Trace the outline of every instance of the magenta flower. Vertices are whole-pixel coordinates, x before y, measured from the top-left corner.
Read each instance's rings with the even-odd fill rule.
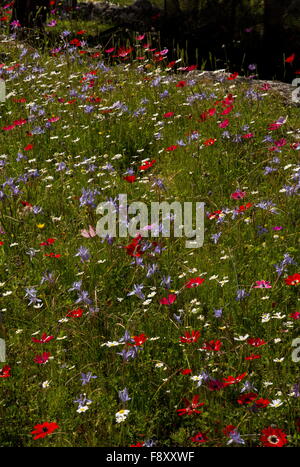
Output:
[[[260,281],[256,281],[256,286],[253,286],[253,288],[272,288],[272,287],[269,281],[262,280]]]
[[[10,23],[11,25],[14,29],[20,27],[21,27],[21,25],[19,21],[20,20],[15,20]]]
[[[57,21],[56,20],[52,20],[46,25],[49,27],[53,27],[57,25]]]
[[[229,121],[230,120],[226,119],[224,120],[220,123],[217,125],[221,128],[225,128],[229,125]]]
[[[242,199],[246,196],[246,192],[244,192],[239,190],[231,194],[231,198],[234,199]]]
[[[39,364],[43,364],[47,362],[48,361],[51,354],[48,352],[43,352],[43,354],[37,355],[34,358],[34,362]]]

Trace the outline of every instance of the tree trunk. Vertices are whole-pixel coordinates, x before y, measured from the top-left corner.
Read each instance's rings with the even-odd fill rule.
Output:
[[[49,9],[49,0],[15,0],[12,15],[12,21],[18,20],[23,28],[31,29],[36,28],[42,28],[46,20]]]
[[[284,36],[283,19],[285,11],[288,5],[289,1],[275,0],[265,0],[264,5],[264,40],[265,50],[268,50],[270,56],[273,52],[278,50],[275,49],[284,50]]]

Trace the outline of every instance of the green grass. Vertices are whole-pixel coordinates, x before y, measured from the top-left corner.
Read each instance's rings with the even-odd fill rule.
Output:
[[[76,52],[34,57],[31,48],[21,59],[17,42],[4,49],[9,57],[3,69],[8,94],[13,93],[1,106],[1,160],[7,162],[0,170],[6,196],[1,202],[0,225],[5,234],[1,234],[0,259],[1,304],[7,343],[7,363],[11,368],[11,377],[0,379],[0,446],[127,446],[155,438],[158,446],[198,446],[189,439],[199,432],[206,433],[208,440],[203,446],[226,446],[229,439],[221,431],[228,425],[236,426],[246,446],[260,446],[261,430],[272,425],[288,434],[288,446],[300,446],[295,418],[300,417],[298,399],[290,394],[298,381],[299,363],[291,361],[292,340],[299,336],[299,321],[289,316],[300,309],[296,286],[288,286],[283,279],[299,271],[299,266],[289,264],[279,278],[275,268],[287,253],[299,263],[299,211],[295,195],[289,196],[281,190],[284,185],[293,185],[300,153],[290,146],[298,141],[299,108],[285,106],[273,90],[261,91],[257,84],[225,80],[217,85],[197,72],[185,73],[165,70],[166,60],[156,63],[151,53],[145,51],[146,61],[136,60],[133,51],[126,60],[111,58],[106,71],[99,65],[104,58]],[[206,216],[204,246],[198,249],[186,249],[185,238],[161,238],[157,241],[164,249],[160,254],[148,249],[142,256],[145,267],[138,266],[124,248],[133,239],[117,237],[112,245],[97,236],[89,239],[82,237],[80,231],[96,224],[99,218],[94,207],[79,205],[83,189],[98,190],[94,204],[127,192],[128,201],[181,201],[206,202],[205,212],[229,209],[222,223]],[[119,341],[126,330],[134,337],[144,333],[148,338],[135,358],[125,361],[118,354],[126,345],[108,347],[104,343]],[[256,412],[238,403],[245,380],[252,384],[258,399],[281,400],[282,406],[261,408]],[[218,380],[247,373],[242,382],[212,392],[204,380],[200,387],[190,378],[203,372]],[[178,416],[176,410],[185,407],[184,398],[191,400],[196,393],[204,403],[201,414]],[[44,439],[33,440],[33,426],[44,422],[56,422],[60,427]],[[76,303],[78,293],[69,290],[79,279],[99,312],[92,313],[88,304]],[[227,129],[231,135],[253,133],[254,137],[237,142],[225,136],[217,123],[229,118]],[[44,306],[35,309],[24,296],[28,287],[33,287]],[[74,400],[84,393],[92,402],[84,413],[78,413]],[[228,115],[222,115],[222,102],[231,92],[234,96],[234,107]],[[197,343],[181,343],[179,337],[198,329],[201,335]],[[276,141],[286,137],[287,144],[275,152],[268,149],[275,144],[263,141],[268,134]],[[252,347],[244,340],[234,339],[245,335],[266,340],[262,347]],[[221,351],[202,350],[204,342],[221,340]],[[176,291],[177,301],[169,306],[162,306],[158,300]],[[135,284],[143,284],[144,299],[128,295]],[[76,254],[80,246],[88,247],[90,260],[82,262]],[[183,286],[195,276],[206,280],[196,288],[188,289]],[[141,173],[138,168],[146,158],[157,161],[147,172]],[[32,337],[40,338],[43,333],[55,337],[47,344],[32,343]],[[281,117],[288,117],[285,124],[273,132],[267,127]],[[125,408],[131,411],[124,422],[116,423],[115,414]],[[124,180],[124,174],[130,166],[138,178],[131,184]],[[117,393],[126,387],[132,400],[122,404]],[[273,201],[278,213],[256,206],[263,201]],[[89,372],[98,377],[83,386],[79,375]],[[69,311],[80,307],[84,312],[81,317],[64,319]],[[50,351],[50,359],[44,364],[35,363],[34,357]],[[252,288],[260,280],[270,281],[272,288],[264,290]],[[252,202],[248,210],[232,218],[233,209]],[[230,195],[238,189],[246,192],[244,200],[233,200]],[[40,175],[24,182],[18,178],[37,169]],[[250,87],[263,98],[254,101],[245,95]],[[159,271],[147,278],[147,266],[156,263]],[[105,110],[120,100],[128,109]],[[27,122],[10,130],[2,130],[21,118]],[[161,283],[163,275],[172,277],[169,291]],[[200,122],[200,115],[213,108],[216,114]],[[156,177],[163,180],[166,192],[153,186]],[[236,294],[242,288],[250,295],[238,302]],[[21,191],[13,195],[9,185],[11,178]],[[46,272],[52,273],[54,282],[40,282]],[[220,231],[221,235],[216,245],[210,237]],[[264,176],[265,166],[271,166],[276,170]],[[210,138],[216,138],[215,144],[207,146],[203,143]],[[251,354],[260,354],[260,359],[244,360]],[[215,317],[214,308],[224,310],[220,318]],[[35,215],[31,206],[39,206],[43,210]],[[192,374],[182,375],[180,369],[192,369]],[[40,244],[51,238],[56,242],[47,246]],[[181,79],[187,81],[184,87],[175,86]],[[142,107],[146,108],[137,117],[133,113]],[[174,152],[165,151],[172,145],[178,146]],[[197,138],[188,140],[192,132],[198,132]],[[175,112],[171,118],[163,117],[166,112]],[[169,96],[162,99],[161,92],[168,90]],[[49,125],[48,118],[60,117]],[[51,253],[62,255],[57,258],[45,255]],[[203,93],[207,96],[187,102]],[[180,324],[173,315],[182,315]],[[106,170],[109,162],[115,171]],[[262,322],[264,313],[271,319]],[[97,74],[86,77],[93,69]],[[90,102],[99,96],[101,102]],[[162,79],[155,87],[157,76]],[[271,230],[282,225],[281,231]],[[268,231],[258,234],[261,227]],[[183,139],[185,146],[177,145]]]

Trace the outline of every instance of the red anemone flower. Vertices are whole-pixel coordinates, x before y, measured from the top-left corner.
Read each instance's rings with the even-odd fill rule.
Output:
[[[252,392],[241,395],[237,400],[238,404],[242,405],[249,404],[253,401],[257,399],[257,394],[253,392]]]
[[[246,357],[245,356],[245,360],[250,360],[259,359],[262,357],[259,355],[251,354],[250,356]]]
[[[265,447],[281,447],[288,443],[286,435],[281,429],[269,427],[262,430],[262,435],[260,438],[260,440]]]
[[[186,86],[187,82],[186,84],[186,81],[183,80],[179,81],[176,85],[176,87],[181,87],[181,88],[185,86]]]
[[[156,160],[151,160],[153,161],[146,161],[143,165],[139,166],[139,170],[144,171],[152,167],[156,162]]]
[[[136,181],[136,176],[134,175],[129,175],[125,177],[124,176],[124,180],[128,182],[128,183],[132,183]]]
[[[209,146],[215,144],[216,140],[217,142],[216,138],[210,138],[206,140],[205,139],[204,144],[205,146]]]
[[[38,424],[34,426],[34,430],[31,433],[32,435],[37,435],[35,436],[34,436],[34,440],[45,437],[49,434],[50,434],[58,428],[59,428],[59,425],[53,422],[45,422],[42,424]]]
[[[221,115],[226,115],[230,113],[233,109],[233,105],[230,105],[224,109],[220,114]]]
[[[182,409],[177,409],[178,415],[181,416],[186,414],[187,415],[191,415],[195,414],[202,413],[201,411],[197,410],[197,408],[204,405],[206,403],[199,403],[199,395],[195,395],[190,403],[190,401],[186,399],[183,400],[186,406],[186,407]]]
[[[270,403],[271,402],[267,399],[260,398],[255,401],[254,407],[257,408],[263,408],[267,407]]]
[[[188,331],[186,332],[185,333],[185,337],[181,336],[180,337],[180,342],[185,343],[196,343],[200,337],[200,332],[198,331],[192,330],[192,331],[191,335]]]
[[[231,74],[227,79],[229,80],[233,80],[237,78],[238,76],[238,72],[235,72]]]
[[[176,301],[177,297],[177,295],[175,294],[169,294],[168,297],[164,297],[161,299],[160,300],[160,304],[165,305],[170,305]]]
[[[233,385],[231,384],[239,383],[247,374],[245,371],[243,374],[239,375],[236,377],[231,376],[223,378],[224,384],[224,386]]]
[[[168,151],[172,151],[176,150],[178,146],[176,145],[172,145],[170,146],[164,150]]]
[[[292,63],[294,60],[296,56],[296,55],[294,52],[293,54],[286,58],[285,61],[287,63]]]
[[[198,286],[202,284],[205,280],[205,279],[198,277],[197,277],[189,280],[185,285],[186,288],[193,288]]]
[[[11,370],[11,368],[7,365],[5,365],[0,371],[0,378],[6,378],[11,376],[10,372]]]
[[[85,311],[80,308],[76,309],[75,309],[68,312],[66,316],[69,317],[74,317],[76,318],[81,317],[84,312]]]
[[[190,438],[192,442],[199,443],[203,443],[209,440],[208,439],[208,438],[205,433],[199,432],[197,434]]]
[[[47,336],[47,334],[45,333],[43,333],[40,339],[38,339],[34,337],[32,337],[32,341],[36,343],[47,343],[51,341],[53,338],[54,340],[54,336]]]
[[[250,338],[246,340],[249,345],[255,346],[253,347],[258,347],[266,344],[266,343],[263,339],[257,338]]]
[[[142,254],[141,250],[140,239],[143,238],[139,235],[131,241],[131,243],[124,247],[127,251],[127,254],[133,257],[140,257]]]
[[[149,338],[143,333],[137,336],[133,336],[134,342],[134,344],[128,344],[131,346],[140,346]]]
[[[295,273],[295,274],[288,276],[285,280],[286,284],[289,285],[296,285],[300,284],[300,273]]]
[[[171,111],[166,113],[162,116],[165,118],[169,118],[173,116],[174,114],[175,113]]]
[[[243,212],[253,206],[253,204],[251,203],[246,203],[248,204],[239,206],[239,209],[238,207],[237,212]]]
[[[39,364],[43,364],[47,362],[48,361],[51,354],[52,353],[46,352],[42,352],[44,353],[40,355],[36,355],[34,358],[34,362]]]
[[[45,242],[40,243],[40,246],[47,246],[51,245],[55,243],[56,239],[52,238],[47,239]]]
[[[183,369],[179,372],[183,375],[187,375],[192,373],[192,370],[190,369]]]
[[[45,254],[46,257],[52,257],[59,258],[62,256],[60,254],[56,254],[52,252],[48,254]]]
[[[215,218],[219,219],[219,218],[222,213],[222,211],[220,210],[216,210],[218,211],[215,211],[211,213],[208,214],[208,217],[211,221],[211,219],[215,219]]]
[[[232,425],[227,425],[222,431],[225,436],[229,436],[230,433],[236,429],[236,426]]]
[[[205,342],[202,348],[202,349],[210,351],[220,351],[221,347],[224,344],[219,340],[210,340],[209,342]]]

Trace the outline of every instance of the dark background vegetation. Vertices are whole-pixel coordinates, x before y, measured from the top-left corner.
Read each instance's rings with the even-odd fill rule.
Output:
[[[110,18],[108,9],[104,21],[111,20],[112,26],[136,30],[139,25],[140,32],[159,31],[162,44],[170,49],[170,54],[176,55],[180,49],[185,51],[184,59],[189,63],[205,63],[207,69],[216,69],[226,67],[232,71],[245,72],[249,64],[256,64],[260,78],[281,80],[291,82],[297,70],[298,53],[300,49],[300,0],[153,0],[152,4],[147,0],[138,0],[134,2],[119,0],[120,8]],[[27,28],[41,28],[44,23],[50,10],[56,8],[74,17],[85,15],[95,18],[100,22],[104,20],[94,3],[89,5],[73,0],[64,0],[52,2],[48,0],[15,0],[12,17],[19,20],[21,24]],[[286,63],[285,59],[296,52],[296,60],[292,63]],[[101,37],[93,37],[92,42],[101,42]],[[126,14],[126,10],[135,12],[130,15]]]

